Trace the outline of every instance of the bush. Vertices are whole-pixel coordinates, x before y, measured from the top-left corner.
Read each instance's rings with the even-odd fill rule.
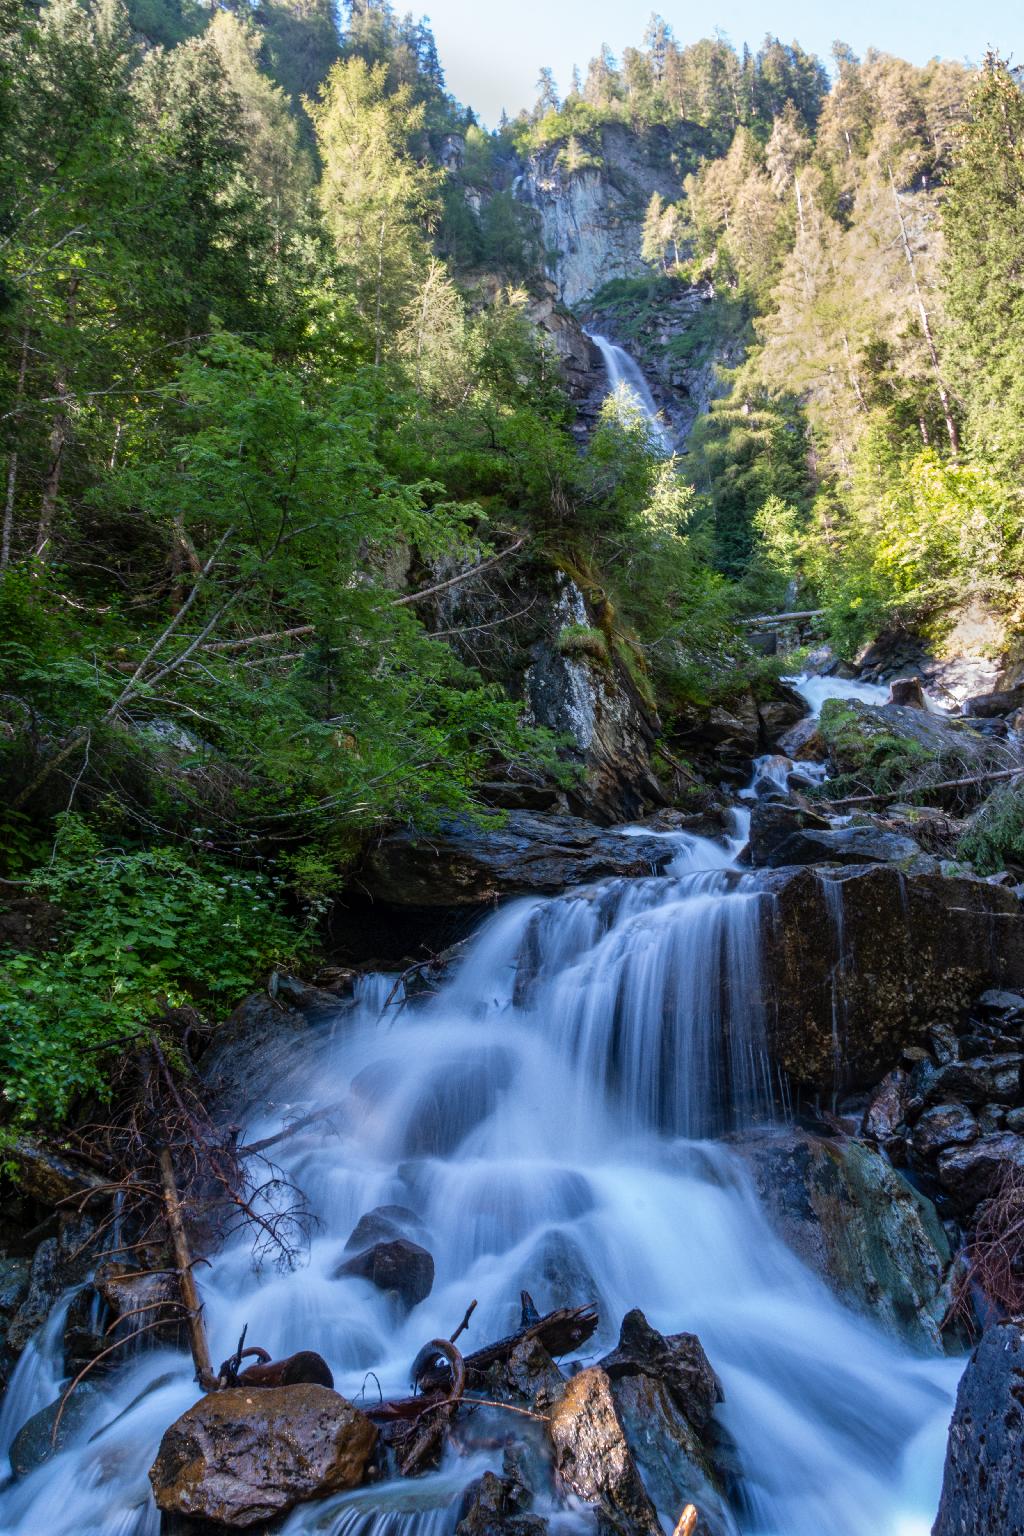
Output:
[[[0,953],[0,1067],[8,1109],[17,1123],[62,1117],[79,1094],[103,1091],[108,1079],[109,1053],[159,1020],[167,1007],[225,1007],[249,988],[271,966],[299,961],[308,947],[304,930],[283,913],[273,880],[212,862],[196,869],[173,848],[131,851],[103,848],[92,830],[76,815],[62,817],[54,859],[29,879],[28,890],[62,909],[66,922],[59,946],[45,954],[22,949]]]

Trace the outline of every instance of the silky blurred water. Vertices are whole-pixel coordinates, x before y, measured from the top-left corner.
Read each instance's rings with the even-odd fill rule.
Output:
[[[943,1445],[960,1363],[915,1357],[866,1321],[848,1313],[771,1233],[739,1156],[716,1137],[770,1119],[777,1097],[764,1047],[760,895],[732,861],[746,826],[741,818],[731,842],[672,835],[673,862],[662,876],[577,889],[557,899],[514,901],[482,925],[457,972],[433,999],[406,1002],[388,977],[362,982],[356,1007],[295,1039],[277,1085],[278,1111],[245,1127],[244,1140],[259,1137],[319,1105],[341,1101],[329,1120],[280,1145],[281,1164],[306,1193],[321,1224],[298,1270],[254,1274],[245,1242],[239,1239],[200,1273],[214,1360],[230,1355],[241,1328],[276,1357],[301,1348],[321,1351],[345,1394],[405,1392],[410,1363],[424,1340],[451,1332],[476,1297],[467,1350],[515,1328],[523,1287],[541,1308],[596,1301],[603,1321],[587,1359],[613,1346],[623,1313],[638,1305],[662,1332],[697,1332],[726,1390],[719,1417],[739,1449],[737,1529],[747,1536],[922,1536],[937,1505]],[[0,1496],[0,1531],[15,1536],[156,1536],[159,1526],[145,1476],[163,1430],[196,1396],[187,1359],[163,1350],[124,1366],[94,1402],[72,1447]],[[468,1458],[414,1484],[370,1489],[295,1511],[287,1529],[336,1536],[444,1536],[454,1525],[458,1493],[487,1460]],[[403,1318],[388,1297],[358,1278],[334,1278],[347,1238],[360,1215],[383,1203],[411,1207],[422,1223],[437,1267],[433,1293]],[[60,1374],[58,1321],[21,1362],[11,1393],[13,1418],[53,1396]],[[591,1519],[571,1509],[555,1514],[555,1530]],[[669,1531],[679,1510],[661,1510]]]

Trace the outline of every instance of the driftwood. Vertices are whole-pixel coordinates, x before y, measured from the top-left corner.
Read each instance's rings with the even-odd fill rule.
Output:
[[[691,1503],[684,1508],[674,1529],[673,1536],[691,1536],[696,1527],[698,1515],[695,1506]]]

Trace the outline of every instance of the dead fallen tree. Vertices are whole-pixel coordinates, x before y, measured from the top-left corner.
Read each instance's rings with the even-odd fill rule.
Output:
[[[956,789],[972,787],[985,783],[1011,779],[1024,776],[1024,765],[1011,768],[909,787],[905,785],[900,789],[846,797],[828,801],[829,808],[836,809],[865,804],[884,804],[905,800],[910,796],[926,795]]]

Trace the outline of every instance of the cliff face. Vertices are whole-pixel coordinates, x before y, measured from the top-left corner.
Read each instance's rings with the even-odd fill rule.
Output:
[[[683,122],[672,129],[657,127],[637,133],[620,124],[609,124],[602,129],[600,153],[584,154],[579,169],[569,170],[565,144],[557,144],[529,159],[515,184],[516,196],[539,214],[548,268],[563,303],[577,306],[614,278],[642,276],[649,272],[641,257],[643,219],[651,196],[656,192],[670,202],[680,198],[683,179],[695,166],[706,147],[704,130]]]

